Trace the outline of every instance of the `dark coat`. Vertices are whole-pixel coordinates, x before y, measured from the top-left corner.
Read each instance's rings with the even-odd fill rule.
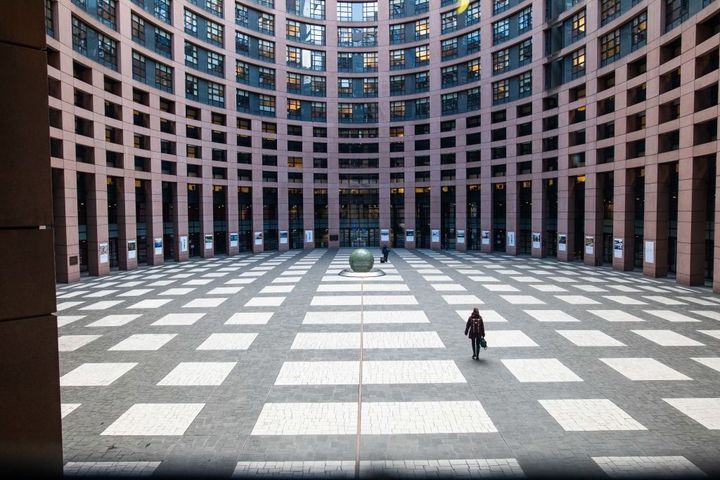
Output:
[[[485,332],[483,320],[481,316],[476,317],[471,315],[468,319],[466,324],[465,333],[470,339],[472,339],[485,336]]]
[[[388,256],[389,252],[389,250],[387,246],[385,244],[382,249],[382,254],[386,257]]]

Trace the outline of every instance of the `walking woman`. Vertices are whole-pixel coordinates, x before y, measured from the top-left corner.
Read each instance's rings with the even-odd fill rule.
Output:
[[[474,308],[470,316],[467,321],[465,331],[465,335],[469,337],[471,341],[473,352],[472,359],[478,359],[479,350],[480,350],[481,339],[485,337],[485,332],[483,320],[479,313],[478,309]]]

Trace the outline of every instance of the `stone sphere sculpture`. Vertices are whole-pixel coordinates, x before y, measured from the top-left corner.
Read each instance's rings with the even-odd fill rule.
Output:
[[[364,248],[358,248],[351,253],[349,260],[350,266],[353,272],[358,272],[362,273],[369,272],[372,270],[374,263],[374,258],[371,252]]]

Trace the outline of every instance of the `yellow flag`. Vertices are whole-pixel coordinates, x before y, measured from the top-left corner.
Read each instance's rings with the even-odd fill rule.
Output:
[[[470,1],[471,0],[459,0],[459,4],[457,10],[457,14],[462,13],[468,8]]]

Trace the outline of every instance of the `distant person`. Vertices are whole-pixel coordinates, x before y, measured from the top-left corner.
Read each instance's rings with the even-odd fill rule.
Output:
[[[472,359],[478,359],[479,351],[481,347],[481,339],[484,339],[485,333],[483,320],[479,313],[478,309],[474,308],[470,316],[467,321],[465,331],[465,335],[469,337],[471,341],[473,352]]]
[[[382,263],[387,263],[388,259],[388,256],[390,251],[387,245],[384,245],[382,248],[382,253],[383,257],[382,259]]]

